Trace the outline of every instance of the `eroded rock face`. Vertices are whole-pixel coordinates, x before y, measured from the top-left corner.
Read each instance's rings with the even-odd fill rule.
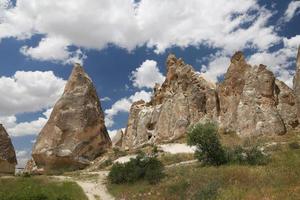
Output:
[[[287,131],[295,129],[299,124],[296,113],[295,101],[295,97],[292,90],[284,83],[276,79],[273,73],[266,68],[266,66],[262,65],[252,67],[247,64],[242,53],[238,52],[232,57],[231,64],[225,76],[225,80],[218,86],[218,91],[220,106],[220,117],[219,126],[226,132],[234,131],[241,136],[266,135],[276,134],[278,135],[286,133]]]
[[[293,85],[296,99],[297,111],[298,120],[300,121],[300,46],[299,46],[297,58],[296,65],[296,73],[294,77],[294,81]]]
[[[122,146],[123,136],[124,134],[122,129],[120,129],[120,131],[119,129],[117,133],[112,139],[112,146],[115,147],[120,147]]]
[[[183,136],[186,132],[188,125],[204,121],[214,121],[218,123],[221,132],[235,132],[242,137],[257,135],[283,134],[298,127],[299,123],[297,117],[295,96],[290,88],[282,82],[276,79],[273,73],[266,68],[266,66],[262,65],[251,67],[246,61],[242,52],[238,52],[231,58],[231,63],[225,76],[224,81],[217,86],[207,81],[196,72],[195,72],[191,66],[185,64],[181,59],[177,59],[174,55],[170,55],[167,60],[167,73],[165,82],[161,86],[156,84],[152,100],[148,103],[140,101],[133,104],[130,110],[128,124],[123,139],[122,146],[125,148],[137,148],[146,144],[169,142]],[[298,66],[300,61],[298,57]]]
[[[0,124],[0,174],[4,173],[5,175],[6,173],[13,174],[15,171],[15,166],[17,165],[17,161],[15,151],[10,138],[2,124]]]
[[[215,88],[215,84],[208,82],[198,73],[196,73],[192,67],[184,63],[181,59],[177,59],[174,55],[170,55],[167,60],[167,74],[165,82],[161,86],[156,85],[154,89],[154,94],[152,100],[148,103],[141,101],[139,101],[133,104],[130,111],[128,123],[123,140],[123,147],[128,148],[133,148],[143,146],[144,144],[170,142],[181,137],[185,134],[187,128],[191,123],[195,123],[199,121],[199,119],[217,119],[219,110],[218,103],[218,97]]]
[[[89,76],[86,74],[81,66],[77,64],[74,67],[71,75],[66,85],[64,92],[62,96],[55,105],[48,121],[40,133],[33,148],[32,156],[37,166],[46,170],[58,169],[71,170],[83,168],[92,160],[103,153],[108,148],[112,145],[104,123],[104,117],[96,91]]]

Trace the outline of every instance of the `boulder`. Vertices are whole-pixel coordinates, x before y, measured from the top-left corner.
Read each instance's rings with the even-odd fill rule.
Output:
[[[83,168],[96,158],[106,151],[106,149],[111,147],[111,142],[104,123],[104,116],[97,93],[89,76],[85,73],[83,68],[78,64],[76,64],[65,87],[64,93],[55,105],[48,121],[41,131],[33,148],[32,152],[32,156],[38,168],[42,168],[46,170],[74,170]]]
[[[15,172],[15,168],[17,164],[17,161],[15,151],[13,145],[9,136],[2,124],[0,124],[0,174],[14,174]]]

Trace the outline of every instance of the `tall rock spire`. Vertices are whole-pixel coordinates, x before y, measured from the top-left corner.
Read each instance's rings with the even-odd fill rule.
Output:
[[[17,163],[15,151],[10,138],[2,124],[0,124],[0,173],[14,173],[15,171],[15,167]]]
[[[86,166],[92,160],[103,153],[107,148],[111,146],[111,142],[104,123],[104,116],[97,93],[89,76],[85,73],[83,68],[78,64],[76,64],[65,87],[64,93],[55,105],[48,121],[38,136],[37,141],[33,148],[32,156],[37,166],[46,170],[55,170],[60,169],[71,170],[80,169]]]
[[[300,122],[300,47],[299,45],[298,52],[296,63],[296,72],[294,77],[293,86],[296,99],[297,113],[298,119]]]

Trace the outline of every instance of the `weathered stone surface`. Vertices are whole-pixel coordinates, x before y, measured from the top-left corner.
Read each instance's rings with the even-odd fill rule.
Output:
[[[296,113],[295,101],[295,97],[292,90],[285,84],[275,78],[274,74],[263,65],[251,67],[251,66],[247,64],[242,53],[238,52],[232,57],[231,64],[225,76],[225,80],[218,86],[218,91],[220,106],[220,126],[225,132],[230,131],[236,132],[241,136],[248,136],[264,134],[284,134],[286,131],[295,129],[299,124]]]
[[[96,91],[89,76],[86,74],[81,66],[77,64],[74,67],[71,75],[66,85],[63,95],[55,105],[48,121],[40,133],[33,148],[32,155],[37,167],[47,170],[54,170],[59,169],[70,170],[83,168],[92,160],[103,153],[108,148],[112,145],[104,123],[104,117]]]
[[[169,142],[183,136],[186,132],[187,127],[191,124],[207,120],[218,122],[221,132],[235,132],[242,137],[257,135],[283,134],[298,127],[299,123],[297,117],[295,96],[290,88],[282,82],[276,79],[273,73],[266,68],[266,66],[262,65],[251,67],[246,61],[242,52],[236,52],[231,60],[231,63],[225,76],[224,81],[217,86],[207,81],[196,72],[195,72],[191,66],[185,64],[181,59],[177,59],[174,55],[170,55],[167,60],[167,73],[165,82],[161,85],[155,85],[153,97],[149,103],[141,101],[134,103],[131,108],[129,115],[128,125],[123,138],[122,146],[125,148],[137,148],[145,144]],[[298,59],[299,76],[300,78],[300,57]]]
[[[181,59],[177,59],[174,55],[170,55],[167,60],[167,74],[165,82],[161,86],[156,85],[154,89],[154,94],[152,100],[148,103],[141,101],[134,103],[131,108],[127,127],[125,132],[122,147],[133,148],[145,145],[145,144],[169,142],[182,137],[185,133],[187,128],[191,123],[195,123],[202,119],[208,118],[211,119],[217,119],[219,110],[218,103],[218,99],[214,84],[207,81],[190,66],[184,63]]]
[[[284,123],[277,109],[276,104],[277,104],[275,96],[275,78],[272,72],[266,69],[266,66],[261,65],[250,68],[245,75],[245,84],[240,99],[237,110],[236,127],[237,127],[236,132],[240,135],[247,136],[265,134],[284,134],[286,130]]]
[[[293,87],[296,99],[297,114],[299,122],[300,122],[300,46],[299,46],[297,58],[296,65],[296,74],[295,72]]]
[[[0,124],[0,174],[5,173],[12,173],[12,175],[15,171],[15,167],[17,163],[15,151],[10,138],[2,124]]]
[[[275,90],[277,101],[277,109],[284,123],[287,130],[288,131],[294,130],[294,129],[299,127],[299,121],[297,117],[296,100],[296,98],[292,89],[287,86],[286,84],[279,80],[275,81],[276,88],[275,86]]]
[[[115,147],[121,147],[122,145],[123,136],[124,134],[122,129],[120,129],[120,131],[119,129],[117,133],[112,139],[112,146]]]
[[[247,71],[252,67],[246,63],[244,56],[242,52],[238,52],[231,58],[231,63],[225,76],[224,80],[218,87],[218,92],[220,107],[220,128],[225,132],[235,131],[237,129],[236,125],[237,117],[237,111],[241,96],[245,83],[245,75]]]

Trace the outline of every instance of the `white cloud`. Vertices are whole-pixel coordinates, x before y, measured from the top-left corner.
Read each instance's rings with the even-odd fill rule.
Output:
[[[17,167],[23,168],[25,167],[28,160],[31,159],[31,152],[28,150],[17,150],[16,153],[16,155],[18,163]]]
[[[221,76],[225,74],[230,63],[230,57],[223,54],[221,53],[223,52],[219,52],[214,55],[212,55],[209,59],[209,63],[207,66],[203,65],[202,64],[201,70],[202,74],[206,79],[216,83]]]
[[[297,52],[298,47],[300,43],[300,35],[299,35],[289,39],[284,37],[283,42],[283,48],[282,48],[277,51],[273,52],[265,51],[256,53],[250,56],[249,61],[250,64],[254,64],[256,65],[263,64],[267,66],[276,76],[279,79],[285,82],[288,86],[292,87],[293,83],[293,76],[295,71],[295,67],[294,64],[296,60]]]
[[[106,109],[105,112],[105,122],[107,127],[112,127],[114,124],[114,117],[120,113],[125,112],[123,113],[129,112],[131,106],[133,102],[140,100],[144,100],[146,102],[150,101],[152,92],[147,92],[143,90],[138,92],[137,92],[133,95],[127,98],[123,98],[117,101],[112,105],[110,109]]]
[[[66,81],[54,75],[52,71],[41,72],[41,71],[18,71],[11,77],[6,77],[4,76],[0,77],[0,123],[4,124],[8,132],[11,136],[16,137],[27,135],[37,135],[40,131],[47,121],[52,110],[52,107],[60,97],[62,95]],[[39,112],[44,110],[43,116],[35,120],[27,122],[18,122],[17,116],[18,114]]]
[[[103,102],[107,101],[111,101],[112,100],[108,97],[104,97],[99,100]]]
[[[38,119],[28,122],[24,122],[18,123],[17,121],[17,117],[15,116],[1,116],[0,118],[0,122],[3,123],[6,129],[10,136],[15,137],[19,137],[29,135],[38,135],[41,130],[44,126],[48,120],[50,116],[52,109],[48,109],[43,113],[43,117],[39,117]]]
[[[60,60],[68,56],[66,47],[72,45],[82,48],[102,49],[111,44],[130,50],[145,44],[149,47],[153,47],[157,53],[163,52],[168,48],[175,46],[181,47],[206,45],[223,49],[231,54],[235,51],[250,47],[265,50],[280,40],[273,26],[266,25],[273,12],[259,6],[256,0],[244,0],[242,4],[237,0],[217,0],[211,1],[187,0],[142,0],[137,3],[131,0],[79,0],[75,2],[71,0],[18,0],[15,7],[5,9],[0,25],[0,38],[13,37],[20,39],[29,38],[36,34],[42,34],[46,36],[37,47],[24,47],[25,54],[37,59]],[[57,40],[54,45],[47,44],[49,40]],[[62,54],[54,53],[55,48]],[[44,55],[49,50],[50,54]]]
[[[18,71],[11,77],[6,77],[4,76],[0,77],[0,116],[5,116],[14,115],[26,112],[33,112],[40,111],[44,109],[52,106],[62,94],[66,81],[54,75],[52,71],[41,72],[41,71]]]
[[[51,61],[59,61],[67,64],[69,63],[73,64],[74,63],[78,63],[83,64],[83,61],[86,57],[82,52],[80,49],[72,53],[68,51],[68,48],[69,42],[63,38],[55,37],[48,37],[42,39],[37,47],[33,47],[23,46],[20,50],[23,55],[30,57],[33,59],[44,61],[50,60]]]
[[[138,88],[153,88],[156,82],[157,83],[162,84],[165,79],[165,77],[161,74],[157,65],[157,62],[153,60],[147,60],[143,62],[141,66],[134,71],[133,70],[132,75],[130,79],[133,81],[133,85]]]
[[[298,1],[294,1],[290,2],[286,11],[285,12],[283,19],[283,21],[287,22],[289,21],[295,16],[300,13],[300,2]]]

